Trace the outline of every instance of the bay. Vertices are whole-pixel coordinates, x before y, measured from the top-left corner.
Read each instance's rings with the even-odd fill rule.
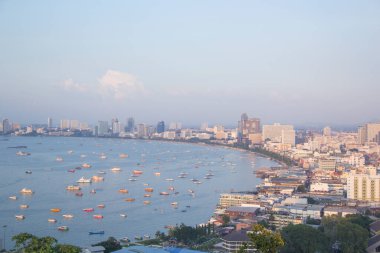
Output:
[[[61,243],[67,243],[79,246],[87,246],[106,239],[110,236],[117,238],[149,235],[153,237],[157,230],[166,231],[165,226],[179,224],[194,225],[207,222],[216,207],[220,193],[235,191],[253,191],[260,180],[253,173],[256,168],[276,166],[275,162],[249,152],[222,147],[183,143],[141,140],[57,137],[10,137],[0,142],[0,225],[4,230],[7,248],[13,247],[12,236],[21,232],[27,232],[40,236],[53,236]],[[66,190],[66,186],[74,184],[81,177],[90,178],[102,170],[106,172],[104,181],[80,185],[84,196],[80,197]],[[35,193],[30,196],[19,194],[21,188],[31,188]],[[92,168],[77,170],[73,173],[68,171],[84,164],[89,163]],[[57,231],[57,226],[67,225],[70,231],[64,232]],[[154,189],[149,198],[144,196],[147,186]],[[89,231],[105,231],[105,235],[89,235]],[[141,170],[142,174],[136,178],[131,176],[133,170]],[[17,156],[16,151],[30,152],[31,156]],[[25,219],[20,221],[14,219],[17,214],[25,215]],[[61,208],[61,213],[51,213],[50,208]],[[84,213],[83,208],[95,208],[93,213]],[[73,218],[69,220],[63,218],[62,214],[73,214]],[[112,167],[120,167],[121,171],[117,173],[110,172]],[[129,194],[122,194],[117,191],[124,188],[128,190]],[[128,153],[128,158],[119,158],[120,153]],[[94,219],[93,214],[103,215],[103,219]],[[48,223],[48,218],[55,218],[58,223]],[[27,146],[26,149],[8,148],[16,146]],[[8,198],[14,194],[19,198],[13,201]],[[29,209],[20,209],[21,204],[29,205]],[[126,202],[125,198],[135,198],[134,202]],[[169,192],[168,196],[159,195],[162,191]],[[101,209],[96,206],[103,203],[106,207]],[[202,183],[196,184],[191,179],[197,179]],[[64,161],[58,162],[56,157],[62,157]],[[93,188],[97,192],[94,194],[89,193]],[[208,174],[213,174],[207,179],[203,178]],[[177,202],[178,206],[172,206],[172,202]],[[149,205],[144,204],[144,201],[151,201]],[[182,172],[185,178],[178,178]],[[120,214],[128,214],[125,219]],[[33,174],[25,173],[29,169]],[[101,154],[107,159],[100,159]],[[131,177],[137,180],[130,181]]]

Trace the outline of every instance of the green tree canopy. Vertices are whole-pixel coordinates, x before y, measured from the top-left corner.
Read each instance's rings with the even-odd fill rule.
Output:
[[[253,226],[253,228],[252,233],[247,233],[247,234],[251,241],[250,243],[243,246],[239,251],[240,252],[245,252],[245,251],[248,247],[250,248],[252,247],[256,249],[261,253],[274,253],[278,252],[280,248],[284,247],[284,241],[280,233],[272,231],[259,224],[257,224]]]

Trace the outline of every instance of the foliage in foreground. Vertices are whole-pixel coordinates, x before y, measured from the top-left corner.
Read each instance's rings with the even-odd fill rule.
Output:
[[[92,245],[95,246],[103,246],[105,249],[104,253],[108,253],[121,249],[122,247],[117,239],[113,237],[109,237],[106,241],[103,241],[99,243]]]
[[[37,252],[42,253],[80,253],[81,249],[75,246],[66,244],[58,244],[56,239],[52,237],[46,236],[48,237],[38,237],[28,233],[20,233],[20,234],[13,236],[12,239],[15,243],[16,249],[26,253],[33,253]]]

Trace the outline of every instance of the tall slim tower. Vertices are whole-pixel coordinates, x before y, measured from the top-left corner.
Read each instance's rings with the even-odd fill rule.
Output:
[[[51,129],[52,127],[53,121],[51,117],[48,117],[47,124],[48,129]]]

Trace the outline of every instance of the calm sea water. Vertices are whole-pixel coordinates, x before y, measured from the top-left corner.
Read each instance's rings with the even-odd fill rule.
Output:
[[[8,137],[6,141],[0,141],[0,227],[5,233],[7,248],[12,247],[11,237],[21,232],[28,232],[40,236],[50,235],[58,239],[60,243],[68,243],[80,246],[86,246],[106,239],[110,236],[121,238],[126,236],[132,239],[136,236],[153,235],[158,230],[167,231],[163,226],[181,224],[194,225],[207,222],[215,209],[220,193],[241,190],[254,190],[259,181],[252,172],[257,168],[276,165],[273,161],[256,156],[251,153],[219,147],[168,142],[114,139],[39,137]],[[83,196],[79,197],[65,189],[67,185],[74,184],[82,176],[87,178],[97,174],[100,170],[106,171],[104,182],[81,185]],[[7,147],[21,145],[28,147],[21,151],[30,152],[31,156],[16,156],[17,149]],[[92,168],[77,170],[73,174],[67,171],[84,163],[92,164]],[[135,181],[129,181],[133,170],[139,169],[144,173]],[[30,196],[23,196],[19,192],[23,187],[32,189],[35,193]],[[145,187],[153,187],[154,191],[149,199],[143,196]],[[69,226],[69,232],[59,232],[57,227],[63,225]],[[105,231],[105,235],[89,235],[88,231]],[[62,214],[73,214],[74,218],[70,220],[63,219]],[[119,167],[123,170],[118,173],[111,173],[111,167]],[[15,220],[15,214],[25,215],[25,219],[20,221]],[[117,191],[123,187],[129,190],[129,194],[122,194]],[[91,207],[96,210],[92,213],[85,213],[82,209]],[[61,213],[51,213],[50,208],[62,208]],[[104,218],[96,221],[92,214],[102,214]],[[119,158],[119,153],[127,153],[130,157],[123,159]],[[47,223],[48,218],[58,219],[56,224]],[[30,208],[23,210],[19,209],[21,204],[27,204]],[[186,178],[178,178],[181,172],[189,173]],[[162,191],[170,192],[169,196],[158,195]],[[199,179],[202,184],[194,184],[191,179]],[[126,202],[124,198],[135,198],[135,202]],[[215,175],[208,179],[203,178],[210,172]],[[14,194],[19,198],[13,201],[8,198]],[[106,205],[103,210],[96,207],[101,203]],[[171,202],[178,202],[178,208],[172,207]],[[64,158],[62,162],[55,161],[57,156]],[[107,159],[100,159],[101,152],[106,155]],[[145,200],[151,201],[151,205],[143,205]],[[90,194],[90,189],[95,189],[97,194]],[[127,214],[127,218],[120,217],[121,212]],[[33,174],[26,174],[25,170],[31,170]],[[194,195],[189,194],[189,190],[194,190]],[[156,176],[154,172],[160,172],[161,176]],[[167,190],[172,186],[174,191]],[[175,181],[166,181],[171,178]]]

